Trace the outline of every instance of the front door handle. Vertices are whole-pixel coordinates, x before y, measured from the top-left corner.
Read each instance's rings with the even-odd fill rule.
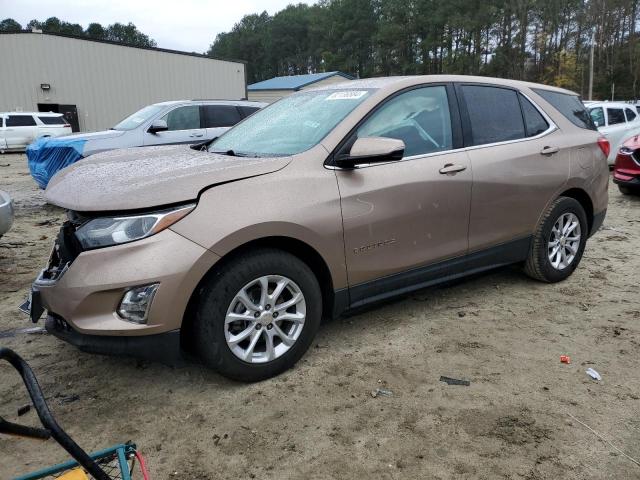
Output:
[[[194,133],[189,136],[192,138],[196,138],[203,137],[203,134],[201,133]]]
[[[545,155],[552,155],[558,152],[559,151],[559,147],[555,147],[545,146],[540,152],[540,154]]]
[[[454,164],[448,163],[443,166],[439,171],[440,174],[450,174],[460,172],[466,170],[467,167],[463,165],[458,164]]]

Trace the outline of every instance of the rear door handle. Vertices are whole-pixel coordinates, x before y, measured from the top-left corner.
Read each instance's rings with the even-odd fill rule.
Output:
[[[466,166],[457,164],[453,164],[449,163],[443,166],[439,171],[440,174],[448,174],[460,172],[466,170]]]
[[[203,137],[203,134],[201,133],[194,133],[189,136],[192,138],[196,138]]]
[[[559,151],[559,147],[552,147],[546,146],[539,152],[543,155],[552,155],[558,152]]]

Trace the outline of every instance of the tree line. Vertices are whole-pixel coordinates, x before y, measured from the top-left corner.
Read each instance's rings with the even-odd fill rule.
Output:
[[[133,23],[123,24],[117,22],[106,27],[98,23],[90,23],[85,30],[80,24],[63,21],[55,17],[50,17],[44,21],[32,20],[24,27],[27,30],[36,29],[48,33],[57,33],[77,36],[100,40],[107,40],[133,46],[146,47],[156,47],[156,42],[144,33],[140,32]],[[18,31],[23,30],[22,25],[13,19],[9,18],[0,21],[0,32]]]
[[[637,28],[639,0],[321,0],[315,5],[298,4],[289,6],[271,16],[266,12],[245,15],[229,32],[219,33],[208,51],[209,55],[247,60],[250,83],[278,76],[338,70],[360,77],[413,74],[474,74],[528,80],[568,88],[588,96],[589,55],[593,37],[594,55],[594,98],[636,99],[639,95],[640,53]]]

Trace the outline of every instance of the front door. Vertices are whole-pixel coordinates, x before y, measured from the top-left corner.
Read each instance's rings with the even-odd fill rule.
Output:
[[[152,133],[145,131],[143,141],[145,146],[154,145],[192,143],[196,143],[204,140],[205,129],[201,127],[200,110],[200,106],[196,105],[188,105],[175,108],[160,118],[166,121],[169,130]]]
[[[411,284],[419,284],[425,267],[440,261],[465,255],[468,247],[468,226],[472,176],[469,160],[464,150],[454,150],[461,146],[461,141],[456,103],[451,89],[443,85],[419,87],[398,94],[381,105],[355,132],[356,137],[385,137],[403,140],[406,146],[402,161],[366,165],[350,170],[336,170],[342,206],[346,260],[352,305],[357,305],[367,299],[389,295]]]

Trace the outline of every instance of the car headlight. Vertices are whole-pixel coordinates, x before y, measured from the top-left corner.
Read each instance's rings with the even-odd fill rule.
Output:
[[[195,203],[171,209],[137,215],[110,217],[101,217],[90,220],[78,228],[75,233],[77,239],[85,249],[105,247],[126,243],[145,238],[160,232],[184,217],[195,208]]]

